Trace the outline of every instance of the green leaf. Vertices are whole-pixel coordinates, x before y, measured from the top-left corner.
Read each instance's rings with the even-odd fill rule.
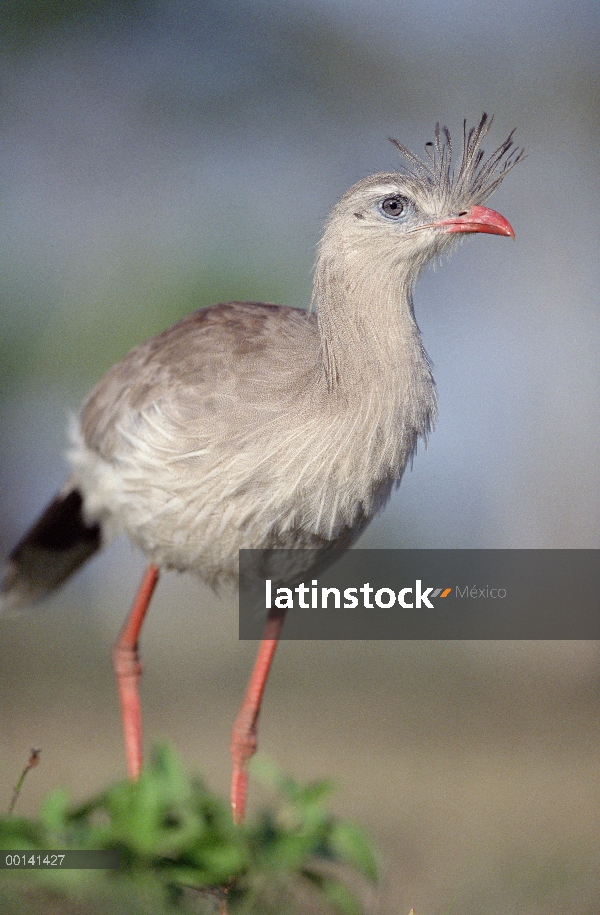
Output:
[[[44,828],[50,832],[59,835],[63,835],[66,830],[69,817],[69,796],[67,791],[63,789],[55,789],[47,798],[43,804],[40,814],[40,820]]]
[[[338,909],[345,915],[362,915],[363,910],[361,905],[353,894],[341,881],[333,880],[327,880],[323,887],[324,894],[328,901]]]
[[[320,882],[320,888],[324,896],[331,905],[344,915],[363,915],[363,909],[356,897],[341,880],[327,876],[323,876]]]
[[[289,776],[282,773],[271,761],[256,756],[252,761],[250,767],[251,774],[264,784],[272,788],[283,795],[295,804],[301,807],[319,803],[332,793],[335,785],[331,779],[312,782],[307,785],[301,785]]]
[[[41,835],[43,831],[39,823],[29,821],[24,818],[18,817],[11,816],[0,819],[0,848],[7,851],[25,849],[34,849],[40,846],[41,840]]]
[[[353,867],[369,880],[376,883],[379,878],[380,868],[378,858],[370,840],[360,827],[351,823],[338,823],[333,825],[329,839],[330,845],[335,859]]]

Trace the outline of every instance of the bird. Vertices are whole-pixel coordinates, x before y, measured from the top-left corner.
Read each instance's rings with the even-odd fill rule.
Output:
[[[392,139],[402,162],[397,169],[360,179],[333,206],[317,249],[311,304],[308,309],[253,302],[230,301],[197,310],[133,350],[106,372],[84,402],[74,426],[70,451],[71,474],[61,491],[9,555],[0,585],[0,612],[28,606],[53,591],[115,535],[125,532],[149,562],[130,612],[112,651],[120,700],[128,776],[136,781],[142,769],[139,635],[161,569],[193,572],[213,589],[237,585],[240,549],[293,549],[319,552],[352,546],[398,486],[420,440],[427,440],[437,416],[435,382],[414,313],[413,292],[420,271],[472,232],[514,237],[512,226],[502,215],[483,205],[525,153],[509,136],[487,159],[481,145],[493,120],[485,113],[473,128],[463,124],[462,149],[456,162],[449,130],[438,125],[422,159]],[[255,751],[261,700],[286,613],[276,608],[270,612],[248,686],[232,732],[231,812],[236,823],[243,822],[248,788],[247,763]]]

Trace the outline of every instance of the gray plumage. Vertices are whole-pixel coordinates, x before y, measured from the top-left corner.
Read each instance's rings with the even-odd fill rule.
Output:
[[[406,171],[374,175],[356,183],[333,208],[318,248],[311,311],[267,304],[234,302],[199,310],[135,349],[105,374],[84,403],[70,454],[74,472],[58,500],[81,493],[80,525],[89,548],[81,553],[82,562],[98,544],[89,532],[100,529],[104,540],[124,530],[157,566],[193,571],[212,586],[235,582],[239,548],[351,545],[387,501],[421,439],[430,432],[437,414],[434,381],[413,312],[412,292],[421,268],[474,228],[447,229],[448,221],[464,222],[466,212],[486,200],[522,155],[509,137],[486,162],[480,144],[490,124],[485,114],[477,128],[465,133],[462,157],[454,173],[449,132],[438,127],[425,162],[394,141],[406,160]],[[60,575],[51,571],[48,549],[41,564],[25,548],[30,533],[12,553],[1,591],[5,607],[17,606],[48,592],[78,564],[64,561]]]

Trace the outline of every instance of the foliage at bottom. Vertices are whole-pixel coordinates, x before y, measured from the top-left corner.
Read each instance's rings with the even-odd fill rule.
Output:
[[[85,803],[72,807],[66,792],[57,789],[46,799],[37,821],[11,816],[0,820],[0,851],[31,850],[117,849],[120,853],[120,868],[114,871],[42,869],[22,871],[0,870],[0,913],[60,915],[171,913],[213,912],[226,896],[229,913],[291,913],[301,911],[361,915],[360,889],[378,880],[378,860],[370,842],[358,825],[334,820],[322,804],[333,788],[328,781],[302,786],[263,763],[252,771],[276,790],[279,803],[242,827],[234,826],[227,803],[209,793],[200,779],[187,776],[173,750],[160,746],[137,783],[119,782]]]

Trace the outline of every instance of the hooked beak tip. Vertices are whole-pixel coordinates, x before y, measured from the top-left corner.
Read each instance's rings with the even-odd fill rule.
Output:
[[[431,223],[435,227],[441,227],[446,233],[482,233],[502,235],[515,239],[515,233],[511,225],[501,214],[487,207],[473,206],[466,212],[457,216],[444,219]]]

